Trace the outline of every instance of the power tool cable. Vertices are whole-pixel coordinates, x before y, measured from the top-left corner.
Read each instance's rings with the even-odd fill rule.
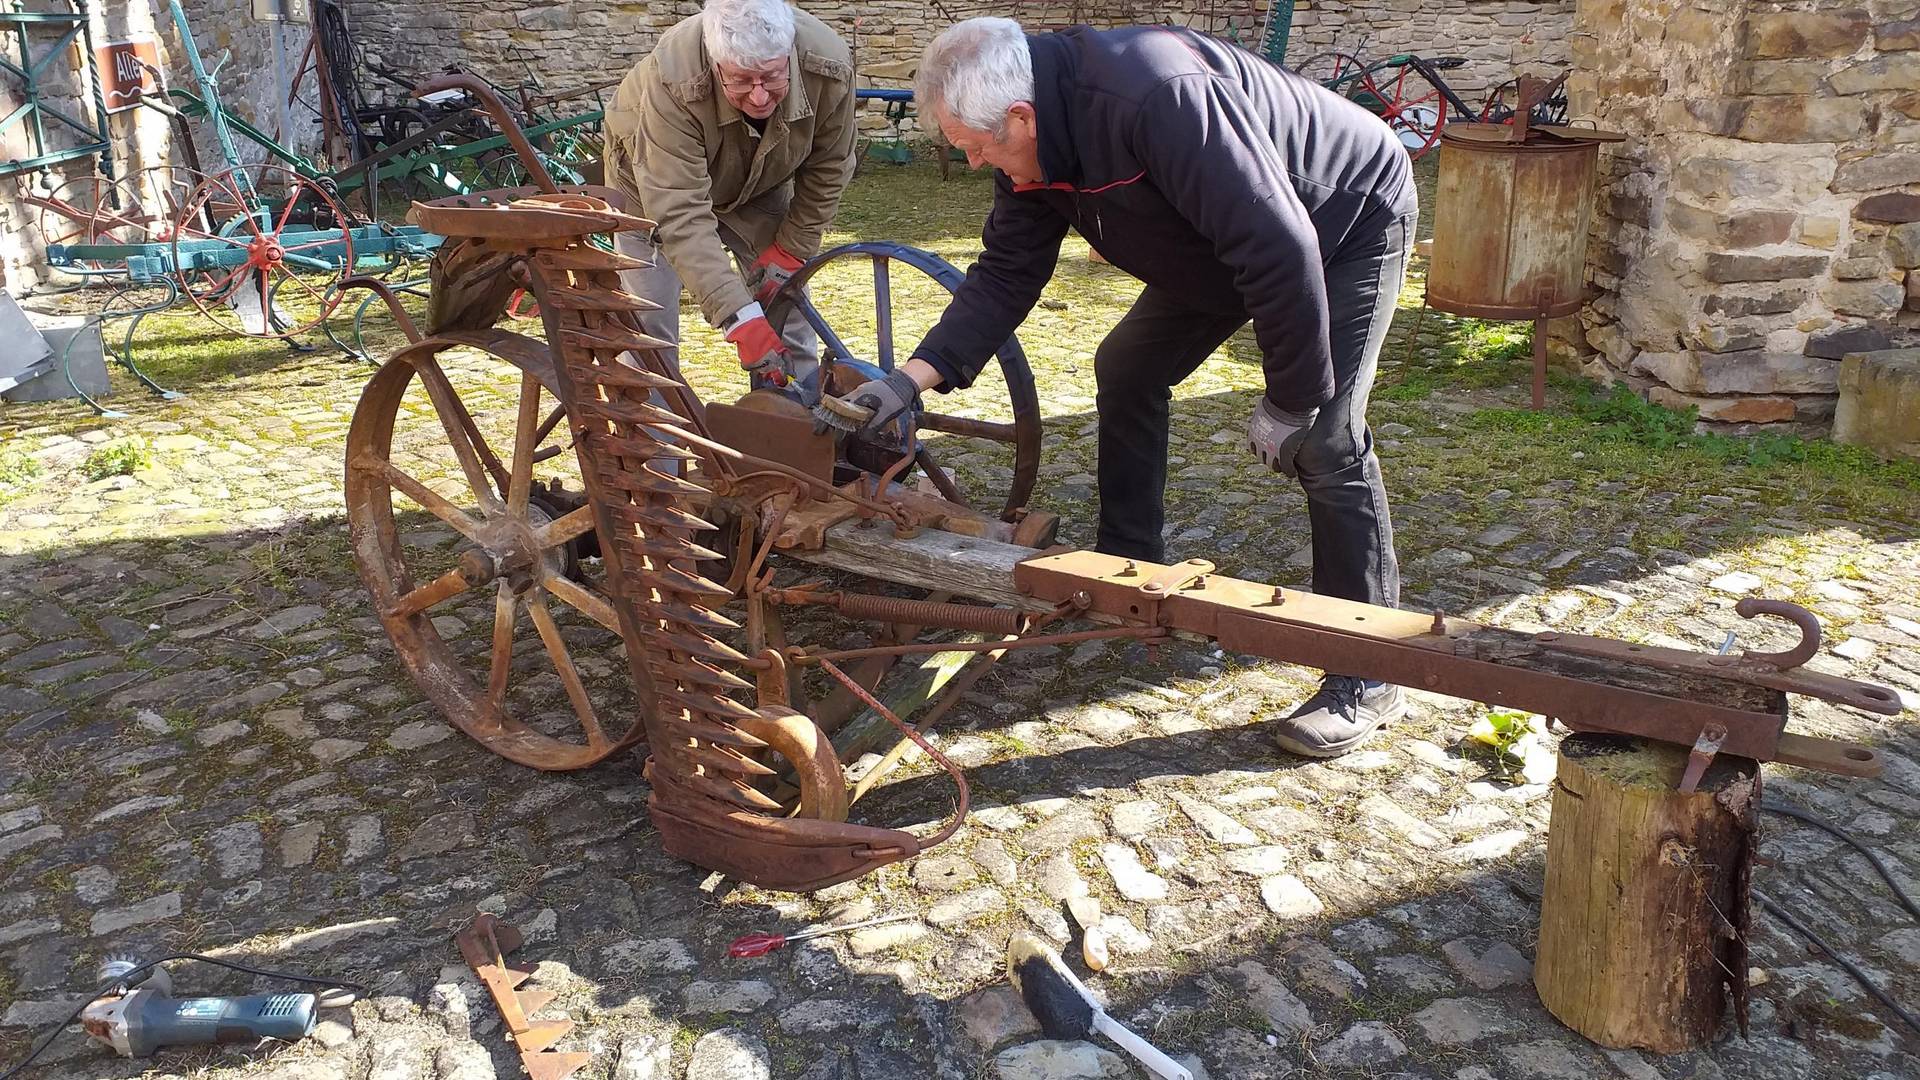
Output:
[[[1808,941],[1844,970],[1860,985],[1916,1032],[1920,1032],[1920,1020],[1883,989],[1852,959],[1837,950],[1783,906],[1755,889],[1752,895],[1762,908]],[[1920,907],[1894,876],[1891,870],[1878,854],[1843,829],[1794,805],[1773,800],[1761,802],[1761,811],[1795,819],[1825,832],[1852,847],[1865,856],[1908,912],[1920,919]]]

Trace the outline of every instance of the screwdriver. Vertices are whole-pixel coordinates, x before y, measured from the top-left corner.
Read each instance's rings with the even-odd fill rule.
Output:
[[[730,944],[728,951],[729,957],[746,958],[763,956],[791,942],[813,937],[917,918],[915,913],[905,913],[842,925],[824,927],[788,935],[755,932],[739,937]]]

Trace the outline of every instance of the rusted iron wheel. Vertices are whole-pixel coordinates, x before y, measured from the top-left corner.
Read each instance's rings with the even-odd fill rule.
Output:
[[[385,364],[364,390],[349,433],[346,491],[354,557],[381,622],[414,680],[450,721],[490,750],[518,763],[550,771],[595,765],[637,744],[643,736],[639,708],[618,659],[619,627],[612,607],[573,547],[594,529],[590,508],[556,511],[574,501],[542,476],[557,472],[577,494],[581,487],[547,348],[540,341],[500,330],[451,333],[412,344]],[[609,675],[590,690],[582,667]]]
[[[138,189],[123,181],[113,182],[97,175],[70,178],[43,197],[30,199],[37,207],[36,227],[44,245],[134,245],[148,242],[151,217],[137,197]],[[117,260],[75,260],[75,265],[94,270],[108,269],[118,264]]]

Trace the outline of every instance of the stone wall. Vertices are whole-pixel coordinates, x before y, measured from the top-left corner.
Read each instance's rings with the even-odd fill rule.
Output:
[[[219,91],[226,109],[300,154],[316,154],[320,139],[314,80],[310,72],[303,81],[302,99],[287,110],[287,130],[281,131],[276,107],[273,25],[252,19],[252,0],[182,0],[199,52],[208,68],[227,57],[218,74]],[[162,7],[165,49],[172,86],[197,91],[173,23]],[[280,44],[284,76],[292,81],[309,35],[306,23],[285,23]],[[211,170],[225,167],[209,123],[194,121],[195,141],[205,168]],[[270,160],[266,151],[245,139],[235,139],[240,159],[247,164]]]
[[[1623,379],[1664,405],[1698,406],[1704,420],[1821,424],[1830,419],[1841,355],[1912,339],[1920,325],[1920,281],[1909,275],[1920,259],[1920,0],[1578,0],[1571,94],[1575,111],[1630,137],[1605,153],[1589,270],[1596,298],[1582,317],[1587,372],[1603,379]]]
[[[365,58],[403,72],[426,75],[458,63],[511,87],[534,75],[550,93],[574,89],[620,75],[647,52],[662,31],[699,10],[699,0],[530,0],[508,5],[492,0],[348,0],[347,11]],[[1296,5],[1291,62],[1334,47],[1376,56],[1404,50],[1469,57],[1471,63],[1447,76],[1475,104],[1489,86],[1510,77],[1514,69],[1563,64],[1573,0],[1303,0]],[[861,69],[915,59],[933,35],[956,19],[988,14],[1011,15],[1034,27],[1174,22],[1253,44],[1268,0],[1048,0],[825,0],[803,5],[855,42]],[[271,134],[276,131],[271,29],[251,18],[249,0],[184,0],[197,42],[208,62],[230,53],[221,75],[222,96],[230,109]],[[0,178],[0,271],[9,290],[28,292],[43,281],[42,251],[32,212],[20,201],[29,186],[54,187],[67,173]],[[129,31],[157,34],[172,86],[193,86],[164,5],[157,0],[104,0],[94,6],[97,40],[125,37]],[[149,109],[116,116],[116,173],[163,162],[169,151],[167,125]],[[282,140],[309,154],[317,148],[318,130],[311,107],[296,106]],[[204,164],[213,168],[220,160],[206,123],[195,122],[196,142]],[[282,51],[290,72],[305,42],[305,27],[289,25]],[[870,130],[885,126],[878,108],[871,105],[862,125]],[[265,153],[243,142],[242,159],[260,161]],[[67,171],[82,175],[92,166],[82,161]],[[905,86],[902,79],[880,79],[880,85]]]
[[[1538,74],[1562,70],[1569,61],[1568,39],[1574,17],[1572,0],[1303,0],[1296,7],[1287,61],[1296,65],[1323,51],[1342,51],[1368,59],[1399,53],[1466,57],[1468,64],[1443,74],[1447,81],[1469,104],[1478,106],[1491,89],[1513,78],[1515,72]]]
[[[402,72],[430,72],[458,63],[511,87],[534,75],[546,91],[566,91],[619,76],[648,53],[661,33],[701,9],[700,0],[676,0],[604,4],[594,0],[564,0],[507,7],[485,0],[352,0],[350,8],[358,40],[371,59]],[[860,69],[917,58],[930,39],[954,19],[986,14],[1012,15],[1030,26],[1064,26],[1083,21],[1110,24],[1138,21],[1175,22],[1218,33],[1233,31],[1250,41],[1265,7],[1259,0],[1189,0],[1159,5],[1112,0],[1076,3],[925,3],[918,0],[830,0],[799,5],[826,22],[856,46]],[[877,105],[865,123],[870,127],[880,124]],[[882,79],[879,85],[906,86],[904,79]]]
[[[616,76],[648,52],[660,32],[699,9],[698,1],[606,3],[571,0],[506,7],[487,0],[350,0],[358,37],[370,56],[400,71],[432,71],[460,62],[508,85],[520,82],[531,64],[548,90],[569,89]],[[1296,5],[1290,62],[1335,47],[1377,56],[1402,51],[1469,57],[1469,64],[1447,76],[1476,105],[1487,88],[1510,77],[1515,67],[1564,66],[1573,0],[1304,0]],[[1266,0],[1176,0],[1161,3],[1103,0],[1051,3],[1018,2],[927,3],[916,0],[824,0],[800,5],[855,42],[861,69],[917,58],[932,37],[956,19],[989,14],[1013,16],[1030,27],[1172,22],[1254,44],[1267,8]]]
[[[0,286],[20,295],[42,284],[43,256],[38,226],[40,210],[24,201],[29,194],[54,194],[69,178],[91,175],[95,161],[90,158],[62,163],[41,171],[0,177]],[[108,127],[116,176],[166,162],[170,132],[165,120],[151,110],[139,109],[112,114]],[[99,44],[155,34],[154,14],[145,1],[116,0],[90,6],[92,41]],[[93,87],[62,60],[49,65],[40,89],[47,103],[83,121],[94,122]],[[29,52],[38,59],[66,28],[43,26],[29,30]],[[46,152],[78,146],[83,139],[76,131],[48,123]],[[4,158],[32,157],[34,151],[22,128],[17,127],[5,134]],[[24,103],[14,78],[0,75],[0,116]],[[17,40],[10,31],[0,42],[0,54],[17,65],[21,58]],[[45,0],[35,0],[24,7],[30,11],[66,11],[66,5]]]

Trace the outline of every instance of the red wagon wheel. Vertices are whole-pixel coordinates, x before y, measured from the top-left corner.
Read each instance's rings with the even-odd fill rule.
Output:
[[[209,176],[191,191],[176,218],[172,249],[175,266],[185,271],[192,265],[191,248],[183,250],[182,241],[217,240],[245,254],[236,265],[230,252],[218,268],[184,274],[183,288],[198,309],[222,328],[251,336],[290,337],[311,329],[326,319],[341,299],[337,284],[352,273],[354,258],[347,217],[335,197],[310,180],[278,166],[245,166]],[[290,244],[282,238],[323,229],[327,235]],[[274,302],[279,295],[294,297],[292,313]]]
[[[153,166],[133,173],[119,180],[116,185],[122,196],[123,206],[130,204],[134,209],[127,214],[140,222],[147,243],[168,243],[183,229],[201,238],[208,235],[208,224],[205,220],[182,222],[181,213],[193,191],[206,179],[205,175],[188,167]]]
[[[35,224],[44,245],[140,244],[148,240],[141,207],[129,201],[124,187],[97,175],[67,179],[44,198],[34,198],[38,213]],[[73,265],[99,270],[114,265],[112,261],[78,260]]]
[[[1370,73],[1361,78],[1361,89],[1353,95],[1358,101],[1363,93],[1369,100],[1363,102],[1373,109],[1389,124],[1413,158],[1418,159],[1437,145],[1447,119],[1447,102],[1441,90],[1407,63]]]

